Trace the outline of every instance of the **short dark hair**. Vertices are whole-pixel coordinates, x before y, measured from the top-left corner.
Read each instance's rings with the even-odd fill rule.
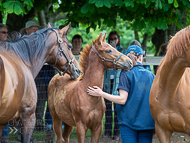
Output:
[[[74,39],[81,39],[83,44],[83,39],[81,35],[77,34],[73,36],[72,41],[72,43]]]
[[[113,35],[117,35],[118,39],[118,44],[115,46],[120,46],[120,37],[117,31],[111,31],[108,36],[108,43],[110,43],[111,36]]]
[[[0,24],[0,29],[4,27],[8,28],[7,27],[7,26],[1,23]]]

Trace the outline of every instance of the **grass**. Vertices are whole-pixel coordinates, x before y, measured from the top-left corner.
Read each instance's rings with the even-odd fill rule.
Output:
[[[34,130],[33,132],[33,136],[36,141],[45,141],[46,135],[46,131],[40,131]],[[9,132],[8,139],[10,142],[14,142],[17,141],[18,135],[18,133],[15,133],[13,132],[17,130],[15,130],[11,133],[10,134],[10,129]],[[70,136],[70,139],[77,139],[76,128],[75,126],[73,130],[73,131]],[[88,130],[86,134],[86,140],[90,140],[91,136],[91,133],[89,129]],[[104,115],[102,123],[103,121],[103,128],[102,135],[104,134],[105,128],[104,129],[105,121],[105,113]],[[45,108],[46,111],[47,106],[47,102]],[[113,129],[114,127],[114,122],[112,125]],[[43,119],[45,120],[45,113]],[[112,112],[113,114],[113,118],[114,116],[114,112]],[[45,128],[45,123],[44,126]]]

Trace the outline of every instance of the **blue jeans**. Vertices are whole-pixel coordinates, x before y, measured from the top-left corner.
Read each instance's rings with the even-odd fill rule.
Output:
[[[122,143],[138,143],[136,142],[141,143],[152,143],[152,141],[154,130],[134,130],[124,125],[120,125],[120,131]]]
[[[3,129],[2,133],[2,137],[8,137],[9,128],[9,124],[7,124]]]

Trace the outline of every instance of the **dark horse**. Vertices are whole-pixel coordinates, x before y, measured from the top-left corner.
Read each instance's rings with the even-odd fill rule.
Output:
[[[168,48],[167,52],[165,56],[161,62],[151,88],[150,97],[149,101],[150,103],[151,114],[155,121],[155,126],[156,132],[161,143],[171,143],[170,137],[171,138],[173,132],[178,132],[185,133],[190,135],[190,26],[183,29],[174,35],[170,41],[167,48]]]
[[[48,88],[48,104],[51,114],[53,118],[53,124],[54,130],[57,136],[57,143],[69,142],[69,137],[75,125],[76,127],[77,137],[79,143],[84,143],[85,139],[85,135],[88,129],[92,130],[91,131],[91,142],[98,143],[102,132],[103,126],[102,121],[105,110],[105,105],[104,101],[102,97],[93,97],[88,95],[87,91],[87,87],[96,85],[103,89],[104,72],[106,68],[111,68],[128,69],[132,68],[132,62],[127,56],[123,55],[110,45],[105,42],[106,33],[103,37],[101,33],[100,36],[93,42],[93,46],[88,44],[87,47],[83,49],[80,59],[80,66],[83,73],[78,80],[71,80],[68,75],[61,77],[59,75],[55,75],[50,82]],[[62,134],[62,120],[65,123],[63,135]]]
[[[76,78],[80,75],[80,70],[78,70],[78,64],[73,55],[71,51],[71,43],[67,40],[66,34],[71,24],[59,30],[50,27],[50,24],[48,27],[38,31],[34,33],[29,36],[17,37],[17,41],[13,42],[3,42],[0,46],[0,110],[0,137],[2,134],[2,130],[6,124],[12,121],[20,119],[21,123],[20,124],[22,128],[21,129],[22,134],[21,137],[23,143],[28,143],[32,134],[34,128],[35,122],[35,111],[37,99],[37,93],[36,86],[34,80],[37,75],[45,62],[51,65],[60,71],[64,71],[71,75],[72,78]]]

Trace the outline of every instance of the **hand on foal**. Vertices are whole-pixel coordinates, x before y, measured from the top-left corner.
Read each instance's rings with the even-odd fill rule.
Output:
[[[88,86],[87,92],[89,95],[96,96],[102,96],[103,91],[97,86],[93,86],[93,87]]]

